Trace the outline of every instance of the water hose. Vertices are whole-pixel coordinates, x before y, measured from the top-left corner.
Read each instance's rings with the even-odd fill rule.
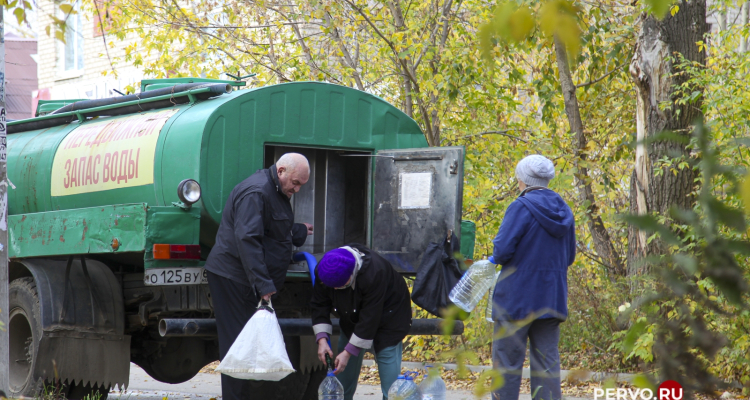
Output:
[[[293,255],[293,260],[297,262],[306,261],[308,265],[309,271],[313,287],[315,284],[315,270],[317,263],[317,259],[311,254],[307,252],[298,252]]]

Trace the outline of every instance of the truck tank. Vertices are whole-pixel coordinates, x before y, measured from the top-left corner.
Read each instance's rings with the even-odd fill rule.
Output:
[[[56,375],[69,385],[71,393],[88,393],[127,383],[128,362],[133,361],[158,380],[173,383],[187,380],[218,356],[209,294],[202,267],[212,246],[227,196],[236,184],[259,169],[272,165],[285,151],[301,152],[311,163],[311,180],[292,198],[296,221],[314,223],[315,233],[300,250],[320,257],[325,251],[354,241],[367,244],[390,258],[395,268],[405,274],[415,274],[421,253],[429,243],[460,232],[463,148],[429,149],[418,124],[395,107],[373,95],[342,86],[316,82],[296,82],[199,97],[202,88],[125,102],[116,102],[70,111],[9,123],[7,175],[16,188],[9,191],[10,286],[19,298],[39,297],[39,309],[15,299],[19,313],[11,317],[10,347],[28,355],[26,366],[10,365],[10,395],[32,395],[54,375],[49,362],[54,358]],[[296,372],[279,384],[259,384],[257,390],[274,398],[314,398],[318,382],[326,375],[316,360],[314,338],[306,325],[311,286],[306,264],[291,264],[285,288],[274,302]],[[179,193],[187,182],[200,184],[200,199],[192,203]],[[440,333],[434,319],[414,326],[421,334]],[[30,131],[33,123],[52,125],[64,117],[74,121]],[[187,82],[183,80],[163,80],[151,83],[162,88]],[[70,361],[59,361],[79,347],[85,356],[69,357]],[[422,189],[422,194],[407,190],[408,184]]]

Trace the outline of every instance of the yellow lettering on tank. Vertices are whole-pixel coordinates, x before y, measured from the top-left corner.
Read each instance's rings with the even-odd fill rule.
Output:
[[[154,166],[156,146],[162,127],[177,110],[172,109],[157,112],[140,114],[101,121],[97,120],[85,123],[68,133],[57,149],[53,162],[51,181],[51,196],[62,196],[153,184],[154,180]]]

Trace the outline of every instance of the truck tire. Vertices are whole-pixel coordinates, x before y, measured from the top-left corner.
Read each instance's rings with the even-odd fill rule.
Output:
[[[39,301],[35,282],[30,276],[13,280],[9,286],[9,317],[8,321],[9,349],[9,398],[16,398],[25,397],[34,398],[41,392],[42,386],[41,380],[34,376],[34,369],[36,364],[38,347],[42,332]]]

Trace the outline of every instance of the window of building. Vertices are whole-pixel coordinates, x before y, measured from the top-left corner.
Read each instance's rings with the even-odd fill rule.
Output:
[[[83,18],[78,10],[80,7],[80,1],[76,1],[74,8],[75,12],[65,13],[58,9],[60,14],[58,17],[66,21],[66,26],[64,35],[65,43],[59,42],[58,68],[61,72],[82,70],[84,67],[84,47],[83,24]]]

